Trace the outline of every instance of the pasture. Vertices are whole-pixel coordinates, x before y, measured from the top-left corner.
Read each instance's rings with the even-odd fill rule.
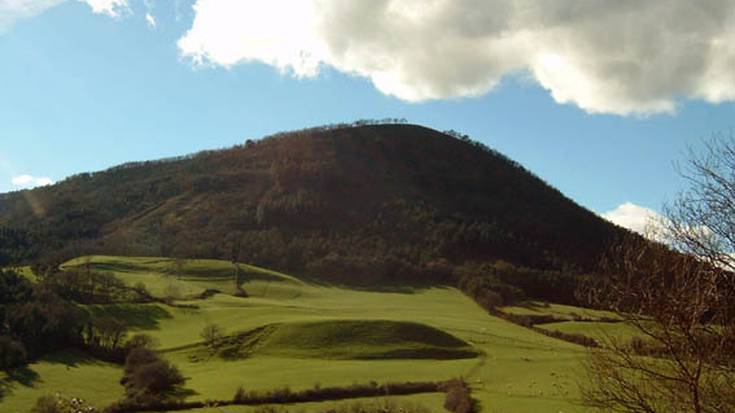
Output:
[[[483,412],[585,412],[578,402],[577,379],[586,350],[580,346],[551,338],[492,316],[455,288],[421,288],[397,291],[365,291],[312,283],[273,271],[242,264],[238,273],[232,263],[212,260],[187,260],[177,263],[167,258],[97,256],[73,260],[64,265],[65,269],[84,264],[94,271],[110,272],[131,285],[142,283],[155,296],[177,293],[177,307],[156,303],[89,306],[93,314],[111,314],[128,322],[134,332],[144,332],[157,339],[157,349],[178,366],[189,380],[186,384],[190,400],[231,399],[239,385],[250,391],[288,387],[294,390],[357,383],[441,380],[462,376],[473,385],[473,396],[480,401]],[[121,368],[72,353],[45,358],[29,366],[26,380],[4,377],[0,386],[0,406],[4,412],[27,412],[37,397],[58,392],[87,399],[102,407],[122,396]],[[226,336],[216,352],[208,350],[199,333],[209,322],[221,326]],[[441,395],[427,394],[400,398],[418,402],[436,412],[443,411]],[[551,311],[566,314],[586,311],[572,307],[551,305]],[[328,403],[293,406],[293,411],[323,409]],[[575,332],[592,330],[602,323],[574,324]],[[244,412],[253,410],[247,407],[231,407],[209,412]],[[222,291],[204,299],[198,297],[206,290]],[[244,289],[248,297],[233,295]],[[520,312],[542,310],[516,309]],[[562,325],[553,328],[573,328]]]

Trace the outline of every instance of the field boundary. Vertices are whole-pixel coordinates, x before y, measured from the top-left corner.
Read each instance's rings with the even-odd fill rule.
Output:
[[[111,413],[167,412],[240,405],[252,406],[274,404],[295,404],[311,402],[320,402],[370,397],[399,396],[429,393],[445,393],[457,379],[438,382],[412,382],[379,384],[375,382],[359,385],[353,385],[345,387],[320,387],[294,392],[287,388],[278,389],[266,392],[249,392],[248,394],[240,388],[232,399],[228,400],[180,401],[165,401],[153,404],[137,405],[120,403],[107,407],[104,412]]]

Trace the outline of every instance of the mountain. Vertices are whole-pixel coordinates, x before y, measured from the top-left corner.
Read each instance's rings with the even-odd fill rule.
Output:
[[[578,274],[593,270],[599,256],[612,242],[628,232],[587,211],[506,156],[455,133],[443,133],[420,126],[401,124],[366,124],[316,128],[280,134],[229,148],[166,160],[125,164],[102,172],[80,174],[48,187],[0,195],[0,261],[58,261],[85,253],[152,255],[237,259],[341,283],[369,285],[386,282],[447,281],[461,266],[503,263],[513,267]]]

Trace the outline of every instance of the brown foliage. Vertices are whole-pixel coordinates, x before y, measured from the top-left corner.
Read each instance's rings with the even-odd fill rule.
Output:
[[[735,411],[735,263],[731,255],[735,246],[735,140],[719,138],[706,142],[702,155],[692,154],[681,175],[692,185],[666,211],[666,218],[655,226],[653,234],[668,245],[646,243],[639,240],[628,240],[611,251],[603,262],[604,275],[598,284],[586,289],[587,297],[593,303],[612,309],[637,330],[639,338],[627,343],[609,337],[604,344],[606,349],[593,352],[588,368],[590,384],[583,389],[585,400],[591,405],[612,411],[653,413],[666,412],[720,413]]]
[[[589,383],[583,390],[585,400],[590,405],[605,409],[627,412],[697,412],[718,413],[735,411],[735,328],[732,305],[735,291],[729,283],[730,274],[698,258],[677,253],[662,245],[627,243],[613,250],[605,262],[605,276],[602,282],[588,291],[589,297],[598,304],[614,310],[630,325],[634,327],[641,338],[628,343],[613,337],[605,339],[601,350],[593,351],[588,367]]]

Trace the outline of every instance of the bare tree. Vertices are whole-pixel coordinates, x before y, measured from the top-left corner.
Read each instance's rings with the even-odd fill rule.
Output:
[[[587,367],[588,379],[582,387],[584,402],[603,411],[641,413],[679,412],[712,413],[735,412],[735,291],[730,254],[735,243],[735,146],[732,141],[717,140],[708,143],[704,156],[691,158],[683,175],[693,184],[691,190],[682,194],[676,202],[666,209],[666,217],[660,224],[659,239],[666,239],[667,245],[649,242],[640,237],[632,236],[610,251],[603,261],[601,277],[585,292],[590,303],[616,311],[637,332],[637,337],[627,342],[611,336],[601,341],[604,348],[593,350]]]
[[[242,250],[242,234],[239,230],[228,235],[225,241],[227,246],[229,258],[233,266],[233,277],[235,294],[239,296],[248,296],[242,287],[242,282],[241,278],[242,272],[240,265]]]
[[[185,263],[185,259],[179,256],[177,256],[173,259],[172,264],[172,270],[174,274],[176,274],[177,279],[180,280],[182,276]]]
[[[719,267],[735,272],[735,262],[732,257],[735,250],[735,140],[731,137],[718,136],[704,143],[704,150],[700,153],[690,150],[688,162],[678,168],[682,177],[690,184],[690,189],[680,195],[676,201],[665,210],[667,218],[664,223],[663,234],[677,250],[697,257]]]
[[[180,285],[170,282],[165,288],[164,293],[165,299],[171,301],[181,299],[183,295]]]
[[[205,344],[211,348],[216,347],[224,336],[224,331],[221,326],[215,323],[210,323],[205,326],[200,333],[200,337],[204,340]]]

